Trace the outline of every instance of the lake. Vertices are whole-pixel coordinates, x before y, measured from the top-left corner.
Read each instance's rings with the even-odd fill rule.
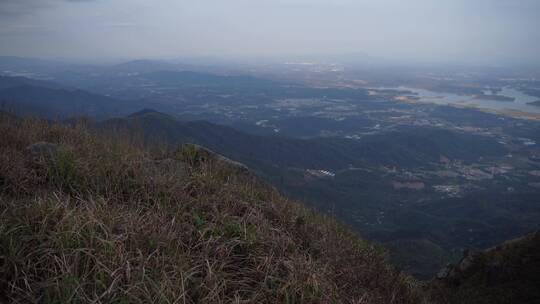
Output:
[[[407,87],[399,87],[394,89],[410,91],[416,95],[413,96],[420,98],[419,101],[422,102],[450,105],[454,104],[470,106],[480,108],[502,111],[508,110],[513,111],[518,111],[528,113],[540,113],[540,107],[527,104],[539,100],[540,98],[528,95],[515,89],[507,87],[504,88],[496,95],[510,97],[516,99],[513,101],[487,100],[481,99],[475,99],[473,95],[460,95],[449,93],[445,93],[435,92],[423,89],[419,89]]]

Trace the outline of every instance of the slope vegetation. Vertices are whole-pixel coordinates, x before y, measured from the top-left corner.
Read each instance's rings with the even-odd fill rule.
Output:
[[[439,273],[437,278],[430,285],[433,290],[433,295],[440,299],[445,299],[444,303],[474,304],[491,303],[506,303],[510,304],[529,303],[540,303],[540,272],[540,232],[534,232],[519,238],[507,241],[500,245],[484,251],[468,251],[457,265],[450,265]]]
[[[126,142],[94,136],[83,126],[69,127],[37,121],[16,119],[3,116],[0,120],[0,302],[85,303],[422,303],[421,295],[412,280],[391,268],[382,250],[364,241],[333,220],[316,214],[283,197],[245,170],[193,145],[187,145],[175,152],[151,153]]]

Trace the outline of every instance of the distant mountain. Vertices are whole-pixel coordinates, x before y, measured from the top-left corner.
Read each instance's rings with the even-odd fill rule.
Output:
[[[66,88],[59,84],[53,82],[33,79],[24,77],[17,76],[13,77],[9,76],[4,76],[0,75],[0,90],[16,87],[23,86],[29,86],[49,88],[57,89]]]
[[[265,137],[246,134],[229,127],[217,125],[203,121],[184,122],[178,121],[173,117],[159,112],[148,110],[144,110],[126,117],[108,120],[100,124],[100,128],[105,130],[116,129],[122,129],[139,134],[144,134],[145,140],[151,143],[167,142],[173,145],[178,145],[189,142],[202,145],[223,154],[228,157],[245,163],[257,168],[281,167],[290,166],[315,167],[330,166],[347,166],[347,161],[341,153],[336,153],[325,145],[316,141],[308,141],[276,137]],[[305,157],[305,151],[312,151],[309,157]]]
[[[60,62],[49,60],[12,56],[0,56],[0,68],[5,69],[16,69],[23,68],[38,67],[58,65]]]
[[[263,90],[269,92],[278,90],[280,85],[275,82],[250,76],[242,76],[210,73],[181,70],[166,64],[141,61],[129,62],[116,67],[90,70],[79,69],[55,74],[55,81],[64,84],[103,94],[115,96],[124,99],[138,99],[147,98],[151,100],[161,100],[155,96],[165,95],[177,98],[181,96],[198,104],[198,98],[203,98],[207,95],[235,95],[253,92],[259,93]]]
[[[341,138],[322,138],[298,139],[274,136],[261,136],[243,133],[232,128],[202,121],[186,122],[177,121],[174,117],[148,109],[123,118],[117,118],[103,122],[100,127],[106,129],[126,129],[144,135],[146,140],[152,142],[165,141],[174,145],[190,142],[202,145],[218,152],[230,158],[247,164],[262,171],[278,168],[318,168],[332,170],[344,169],[351,166],[396,165],[408,167],[437,162],[442,154],[449,158],[467,161],[474,161],[481,157],[504,155],[505,151],[502,145],[488,138],[438,129],[422,128],[404,128],[400,131],[395,131],[366,137],[359,140],[352,140]]]
[[[106,70],[111,71],[127,73],[146,73],[162,71],[178,71],[187,68],[187,66],[182,64],[176,63],[171,63],[166,61],[158,60],[134,60],[125,62],[111,66]]]
[[[256,88],[262,86],[275,86],[276,82],[270,80],[262,79],[251,76],[221,75],[188,71],[158,71],[156,72],[149,73],[142,75],[145,79],[150,80],[165,86],[169,85],[180,86],[200,86],[215,87],[228,86],[252,88]]]
[[[101,119],[125,115],[142,106],[134,102],[119,100],[91,93],[81,90],[73,90],[62,88],[60,85],[18,77],[0,77],[0,106],[2,110],[14,113],[20,115],[32,115],[49,119],[64,119],[76,116],[87,116],[98,119]]]
[[[67,69],[72,65],[58,61],[41,59],[29,58],[10,56],[0,56],[0,74],[4,74],[12,76],[21,76],[37,78],[42,77],[46,77],[53,73]]]

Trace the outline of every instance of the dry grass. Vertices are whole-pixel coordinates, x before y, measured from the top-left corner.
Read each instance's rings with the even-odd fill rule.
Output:
[[[289,200],[249,175],[234,173],[227,166],[207,160],[199,161],[192,151],[171,154],[146,152],[126,142],[94,136],[82,126],[69,127],[32,120],[15,121],[5,117],[0,120],[0,303],[289,303],[422,303],[421,294],[409,278],[393,270],[382,250],[362,240],[333,220],[316,214]],[[55,160],[29,161],[24,148],[40,140],[58,144],[60,149]]]

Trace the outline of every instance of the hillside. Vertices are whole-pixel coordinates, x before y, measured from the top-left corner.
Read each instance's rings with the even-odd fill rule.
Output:
[[[127,142],[94,136],[83,126],[69,127],[32,120],[19,120],[2,115],[0,123],[0,302],[81,303],[326,303],[422,303],[421,293],[411,279],[395,271],[382,250],[361,239],[333,220],[313,213],[300,205],[283,197],[244,169],[196,146],[188,145],[172,153],[150,153]]]
[[[231,128],[202,121],[180,121],[169,115],[151,110],[145,110],[123,118],[116,118],[102,122],[98,127],[105,130],[116,129],[138,134],[150,144],[164,142],[175,145],[187,142],[194,142],[210,148],[231,158],[243,162],[256,169],[287,168],[324,168],[332,170],[344,169],[351,166],[378,165],[411,167],[439,161],[441,155],[446,155],[450,158],[472,161],[482,157],[498,156],[506,154],[504,147],[495,141],[485,137],[458,133],[436,128],[403,128],[399,131],[393,131],[356,140],[335,137],[302,139],[276,136],[261,136],[244,133]]]
[[[279,136],[265,136],[249,134],[231,128],[202,121],[180,121],[171,116],[151,110],[144,110],[126,117],[107,120],[97,125],[102,131],[117,130],[120,138],[132,136],[143,138],[149,147],[165,144],[175,147],[187,142],[199,144],[246,165],[287,194],[322,212],[330,212],[368,239],[383,244],[391,251],[394,263],[419,278],[430,279],[442,267],[459,256],[460,248],[484,248],[534,229],[527,225],[529,220],[517,223],[517,217],[535,219],[536,213],[532,212],[522,215],[510,209],[508,202],[512,200],[512,206],[522,205],[531,199],[521,196],[514,200],[506,195],[495,195],[489,190],[483,192],[477,191],[469,197],[447,200],[436,191],[429,191],[432,185],[449,182],[449,178],[441,178],[429,173],[438,169],[446,170],[445,166],[440,164],[441,155],[465,163],[476,163],[481,158],[502,157],[508,153],[505,147],[492,138],[437,128],[403,126],[398,129],[386,131],[356,139],[332,137],[302,139]],[[393,186],[396,181],[411,179],[412,170],[420,171],[413,180],[423,183],[420,190],[397,189]],[[317,178],[308,172],[315,169],[327,170],[337,174],[332,178]],[[486,244],[470,243],[471,227]],[[500,220],[503,216],[509,218],[512,225],[493,225],[494,221]],[[394,177],[383,166],[399,169]],[[398,175],[400,167],[407,169],[403,177]],[[491,202],[489,209],[484,207],[483,200]],[[384,212],[384,221],[379,221],[381,212]],[[477,219],[478,212],[482,212],[483,218]],[[469,183],[455,180],[450,182]]]
[[[446,299],[445,303],[475,304],[490,303],[540,303],[540,272],[540,231],[513,240],[507,241],[500,245],[484,251],[467,251],[457,265],[450,265],[438,274],[438,278],[431,283],[431,287],[437,297]]]
[[[139,102],[131,101],[125,101],[91,93],[83,90],[71,89],[64,88],[54,83],[38,81],[20,77],[0,77],[0,110],[12,112],[22,116],[30,115],[48,119],[64,119],[82,115],[100,119],[126,115],[132,112],[140,106]]]
[[[47,88],[58,89],[63,88],[62,86],[53,82],[38,80],[22,77],[14,77],[4,76],[0,75],[0,90],[4,90],[4,89],[22,86],[26,86],[43,87]]]

